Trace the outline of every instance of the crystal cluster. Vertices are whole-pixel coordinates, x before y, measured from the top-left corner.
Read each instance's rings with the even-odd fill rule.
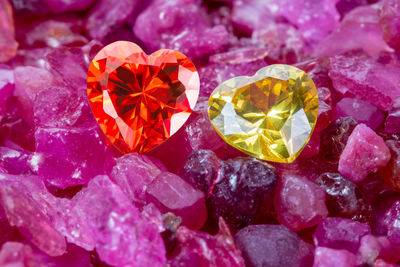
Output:
[[[149,0],[0,0],[0,266],[152,266],[270,267],[275,266],[327,267],[346,266],[396,267],[400,264],[400,2],[396,0]],[[239,84],[229,84],[221,97],[215,97],[214,89],[226,80],[243,81],[243,76],[251,77],[264,68],[277,72],[274,79],[265,76],[232,92]],[[136,43],[131,51],[112,49],[105,54],[103,47],[120,40]],[[268,150],[268,157],[251,157],[245,153]],[[163,96],[157,89],[165,83],[171,89]],[[260,91],[261,83],[269,84],[273,91]],[[88,69],[93,60],[89,80],[91,93],[88,100]],[[100,110],[112,116],[92,116]],[[138,89],[146,89],[138,102]],[[273,64],[290,64],[284,70]],[[137,128],[123,127],[136,121]],[[213,98],[212,111],[208,107],[211,94]],[[96,100],[108,95],[109,102]],[[215,112],[210,122],[209,111]],[[271,159],[285,163],[267,162]]]

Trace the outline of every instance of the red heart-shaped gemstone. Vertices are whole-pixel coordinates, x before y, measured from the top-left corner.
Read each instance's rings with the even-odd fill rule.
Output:
[[[199,77],[194,65],[186,56],[179,52],[166,49],[159,50],[150,55],[146,55],[138,45],[125,41],[118,41],[103,48],[95,57],[90,65],[88,73],[88,98],[94,115],[101,128],[112,144],[125,153],[134,152],[143,153],[152,149],[161,144],[178,130],[187,120],[198,98],[200,85]]]

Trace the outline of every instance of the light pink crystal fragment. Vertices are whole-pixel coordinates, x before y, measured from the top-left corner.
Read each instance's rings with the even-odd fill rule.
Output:
[[[360,182],[364,180],[370,172],[377,172],[377,169],[384,166],[389,162],[391,156],[390,152],[383,139],[374,132],[374,131],[364,124],[359,124],[353,131],[348,140],[343,152],[340,157],[338,169],[340,173],[353,182]]]
[[[7,267],[16,267],[33,266],[39,263],[34,260],[34,256],[31,247],[22,243],[16,242],[7,242],[1,247],[0,256],[0,266]]]
[[[315,251],[315,256],[314,263],[313,267],[352,267],[356,266],[357,260],[357,259],[356,255],[348,251],[341,249],[334,249],[323,247],[317,247]]]
[[[15,56],[17,52],[18,44],[15,39],[15,33],[13,15],[13,11],[11,3],[7,0],[0,0],[0,58],[0,62],[5,62]]]
[[[148,200],[154,203],[164,212],[172,212],[176,215],[182,217],[182,224],[192,229],[200,229],[206,220],[207,214],[205,203],[205,197],[203,192],[194,188],[180,177],[171,173],[165,172],[158,175],[148,186],[146,191],[147,191]]]
[[[293,230],[301,230],[315,225],[319,223],[328,216],[328,211],[325,202],[325,194],[324,190],[306,178],[291,174],[284,174],[278,182],[275,198],[274,205],[277,212],[279,222]]]
[[[344,98],[336,104],[336,109],[338,117],[352,117],[359,123],[364,123],[369,127],[374,130],[378,128],[384,119],[384,115],[382,111],[380,111],[377,107],[370,103],[366,101],[354,98]]]

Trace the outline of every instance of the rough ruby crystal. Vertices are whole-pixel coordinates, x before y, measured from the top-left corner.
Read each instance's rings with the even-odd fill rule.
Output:
[[[357,262],[357,257],[355,254],[343,249],[333,249],[325,247],[317,247],[315,251],[315,256],[314,263],[313,267],[333,267],[340,266],[347,267],[356,266]]]
[[[188,58],[179,52],[164,49],[147,56],[140,47],[133,43],[124,41],[120,41],[111,44],[102,49],[96,56],[89,67],[88,80],[88,97],[94,114],[104,133],[117,148],[123,152],[136,152],[143,153],[161,144],[181,127],[190,115],[199,95],[199,77],[195,68]]]

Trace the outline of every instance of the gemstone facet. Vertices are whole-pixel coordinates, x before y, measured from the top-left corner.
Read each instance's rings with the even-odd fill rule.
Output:
[[[159,50],[150,55],[146,55],[138,45],[125,41],[118,41],[103,48],[94,58],[89,68],[88,77],[88,98],[95,117],[101,128],[112,144],[125,153],[134,152],[143,153],[152,149],[159,145],[176,132],[187,120],[197,100],[199,92],[199,77],[194,65],[186,56],[176,51],[165,49]]]
[[[316,123],[318,112],[318,96],[315,84],[305,72],[295,67],[287,65],[271,65],[259,70],[253,77],[243,76],[231,79],[219,85],[211,95],[209,102],[209,117],[214,127],[220,135],[227,143],[243,152],[260,159],[278,162],[289,163],[295,160],[309,140]]]

